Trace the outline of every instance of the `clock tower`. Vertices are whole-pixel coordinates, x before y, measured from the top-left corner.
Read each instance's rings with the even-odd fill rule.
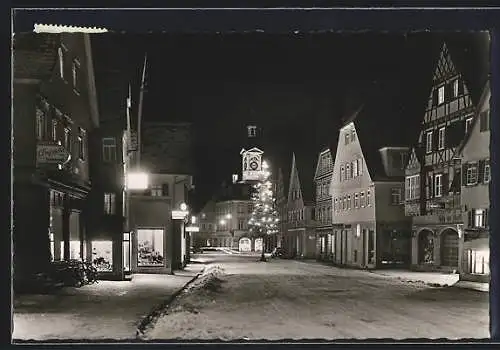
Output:
[[[257,146],[258,141],[259,137],[258,129],[256,125],[247,125],[247,143],[246,148],[242,148],[240,152],[242,159],[242,178],[243,182],[250,182],[259,180],[262,174],[262,160],[263,162],[262,156],[264,152]]]

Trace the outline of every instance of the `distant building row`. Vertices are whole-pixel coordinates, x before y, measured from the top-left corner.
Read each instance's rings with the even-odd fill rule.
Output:
[[[399,112],[394,113],[395,103],[383,85],[377,86],[378,94],[368,99],[346,119],[338,134],[338,141],[336,147],[327,147],[319,153],[315,168],[310,155],[294,151],[290,170],[280,168],[277,187],[282,224],[279,241],[290,256],[328,260],[338,265],[365,268],[378,268],[391,265],[403,265],[419,270],[440,270],[460,272],[464,278],[486,278],[489,274],[489,226],[488,222],[490,169],[489,160],[489,114],[490,86],[486,83],[479,100],[474,106],[465,80],[453,63],[447,45],[443,44],[433,78],[432,88],[423,120],[412,122]],[[290,174],[285,179],[282,170]]]

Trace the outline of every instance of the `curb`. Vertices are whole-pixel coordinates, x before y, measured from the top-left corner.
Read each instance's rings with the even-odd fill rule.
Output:
[[[204,273],[207,267],[206,266],[192,278],[181,288],[175,292],[164,302],[154,308],[148,315],[143,318],[141,322],[137,328],[136,335],[136,340],[143,340],[142,338],[148,326],[155,323],[161,315],[163,310],[167,308],[175,299],[195,281]]]

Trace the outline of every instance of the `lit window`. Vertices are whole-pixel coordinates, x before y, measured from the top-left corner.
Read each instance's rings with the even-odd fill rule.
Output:
[[[72,70],[73,88],[75,92],[79,93],[81,85],[80,78],[80,63],[78,59],[74,59],[73,61]]]
[[[441,197],[442,195],[442,174],[436,174],[434,177],[434,196],[437,197]]]
[[[466,134],[470,129],[473,121],[473,118],[471,117],[466,119],[465,130]]]
[[[467,185],[472,185],[477,183],[478,173],[477,164],[473,163],[475,164],[470,164],[467,166],[466,175]]]
[[[443,103],[444,103],[445,96],[444,95],[445,88],[444,85],[438,88],[438,105],[442,104]]]
[[[113,137],[107,137],[102,139],[102,143],[103,161],[106,162],[115,162],[116,160],[116,139]]]
[[[439,129],[438,136],[438,147],[440,150],[445,148],[445,128],[443,127]]]
[[[459,93],[459,80],[457,79],[456,78],[453,82],[453,97],[458,97]]]
[[[427,153],[431,153],[432,151],[433,142],[432,141],[432,131],[428,131],[426,135],[426,151]]]
[[[137,229],[138,251],[138,266],[164,266],[164,244],[163,240],[164,236],[164,229]]]
[[[152,185],[151,188],[151,196],[153,196],[158,197],[163,195],[162,186],[160,185]]]
[[[490,164],[485,164],[484,169],[484,183],[489,183],[491,178]]]
[[[116,197],[114,193],[105,193],[104,196],[104,213],[110,215],[115,214],[115,197]]]
[[[486,225],[486,210],[482,209],[476,209],[474,212],[474,226],[477,227],[485,227]]]
[[[112,248],[113,244],[112,241],[91,241],[92,251],[92,263],[98,271],[103,272],[111,272],[113,269]]]

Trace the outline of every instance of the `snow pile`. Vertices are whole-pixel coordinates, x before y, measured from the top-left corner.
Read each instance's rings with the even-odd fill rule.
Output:
[[[179,296],[167,311],[145,335],[143,339],[152,340],[300,340],[373,339],[442,338],[455,339],[488,337],[488,296],[483,293],[454,288],[431,288],[423,284],[405,283],[397,279],[383,278],[370,274],[316,265],[301,264],[291,261],[274,260],[266,264],[255,262],[221,264],[201,277]]]

